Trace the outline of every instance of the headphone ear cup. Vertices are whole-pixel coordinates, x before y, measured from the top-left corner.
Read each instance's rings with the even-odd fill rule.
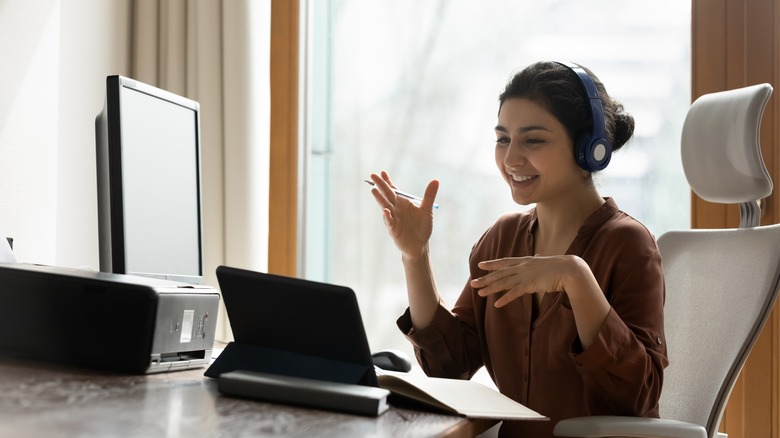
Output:
[[[574,148],[575,159],[580,167],[590,172],[599,171],[607,167],[611,159],[611,146],[608,140],[599,137],[595,138],[588,134],[584,134],[579,137],[575,143]]]
[[[578,165],[585,170],[592,171],[588,163],[587,154],[588,153],[590,136],[584,134],[579,136],[576,140],[574,144],[574,153],[575,159]]]

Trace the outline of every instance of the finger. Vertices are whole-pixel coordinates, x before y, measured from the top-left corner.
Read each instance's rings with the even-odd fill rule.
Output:
[[[478,263],[478,267],[486,271],[494,271],[502,268],[506,266],[505,261],[507,259],[496,259],[492,260],[482,261]]]
[[[432,210],[439,187],[439,180],[431,180],[426,188],[420,207],[425,210]]]
[[[383,208],[383,220],[388,230],[392,230],[393,227],[395,222],[389,209],[385,208],[384,210]]]
[[[383,180],[385,180],[388,185],[392,188],[396,188],[390,177],[388,172],[383,170],[382,172],[381,170],[381,176]]]
[[[481,277],[474,279],[471,283],[472,287],[484,290],[488,293],[493,293],[511,288],[523,281],[524,277],[521,273],[516,270],[508,269],[493,271]]]
[[[389,180],[389,177],[385,171],[381,171],[381,175],[371,174],[370,177],[374,184],[374,188],[377,189],[390,205],[394,205],[398,198],[391,185],[392,184]]]
[[[386,199],[377,187],[371,188],[371,193],[379,207],[383,209],[387,209],[393,206],[392,205],[389,200]]]
[[[502,307],[523,296],[534,292],[525,290],[520,286],[515,284],[515,287],[509,288],[502,288],[494,290],[490,288],[479,289],[478,294],[483,297],[497,296],[494,306],[498,308]]]
[[[482,261],[478,263],[478,267],[486,271],[495,271],[518,265],[525,261],[530,257],[508,257],[506,258],[496,259],[492,260]]]
[[[512,289],[499,298],[493,303],[496,308],[500,308],[523,296],[527,294],[516,289]]]
[[[471,287],[477,289],[482,289],[487,287],[502,277],[500,271],[498,272],[492,272],[484,276],[472,279],[470,283]]]
[[[483,297],[512,289],[518,289],[522,291],[524,287],[522,278],[518,275],[511,275],[507,276],[495,276],[491,278],[482,277],[479,282],[472,282],[472,286],[476,286],[478,289],[478,295],[483,296]]]
[[[496,283],[484,288],[478,290],[478,295],[484,297],[497,296],[495,304],[496,307],[502,307],[510,302],[523,296],[537,291],[535,286],[531,283],[521,281],[518,277],[514,277],[511,281],[500,283]]]
[[[502,285],[514,281],[513,278],[518,275],[517,270],[512,268],[522,264],[522,259],[514,257],[509,259],[492,260],[488,262],[479,262],[480,268],[489,272],[481,277],[471,280],[471,286],[475,288],[484,288],[489,286]]]

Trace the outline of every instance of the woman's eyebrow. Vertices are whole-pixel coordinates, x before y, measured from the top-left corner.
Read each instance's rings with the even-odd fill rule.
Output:
[[[541,130],[546,131],[550,131],[549,129],[541,125],[531,125],[519,128],[518,127],[518,132],[522,133],[526,133],[532,131]],[[496,131],[507,133],[509,132],[508,129],[498,124],[494,129]]]

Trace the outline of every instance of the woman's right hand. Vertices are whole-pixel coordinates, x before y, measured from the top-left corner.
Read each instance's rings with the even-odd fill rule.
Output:
[[[401,251],[403,257],[408,260],[416,260],[425,252],[432,232],[433,222],[433,207],[439,184],[438,180],[433,180],[427,185],[422,201],[418,207],[410,200],[399,196],[393,191],[395,187],[386,171],[382,171],[379,175],[372,173],[370,177],[375,185],[371,192],[383,213],[383,219],[386,227],[397,248]]]

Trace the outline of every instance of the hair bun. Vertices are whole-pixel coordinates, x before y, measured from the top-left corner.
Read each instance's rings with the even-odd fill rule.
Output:
[[[635,127],[635,122],[633,116],[623,111],[622,104],[615,113],[614,125],[614,138],[612,143],[613,151],[621,148],[633,135]]]

